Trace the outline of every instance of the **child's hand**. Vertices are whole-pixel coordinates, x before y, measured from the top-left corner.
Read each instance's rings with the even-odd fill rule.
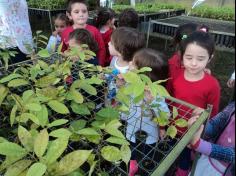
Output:
[[[235,79],[229,79],[227,83],[227,84],[229,88],[233,88],[235,85]]]
[[[160,129],[160,134],[159,135],[162,141],[166,136],[166,131],[164,129]]]
[[[204,109],[200,108],[197,108],[193,110],[192,115],[193,116],[199,116],[203,113]]]
[[[209,74],[211,75],[211,70],[209,68],[205,68],[204,71]]]
[[[118,79],[116,80],[116,84],[118,88],[125,85],[125,81],[122,75],[120,74],[117,75]]]
[[[58,34],[58,33],[59,32],[55,31],[51,34],[56,37]]]

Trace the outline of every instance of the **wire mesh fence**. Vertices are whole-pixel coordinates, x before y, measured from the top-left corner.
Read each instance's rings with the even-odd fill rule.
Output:
[[[81,90],[86,106],[82,106],[75,111],[69,102],[64,103],[70,110],[70,114],[61,114],[54,111],[49,111],[50,116],[49,121],[60,119],[68,119],[70,122],[62,126],[71,130],[73,134],[70,138],[68,145],[64,153],[69,153],[76,150],[93,150],[94,160],[97,160],[97,164],[93,166],[94,171],[91,173],[91,163],[85,162],[80,168],[78,172],[83,175],[97,175],[103,172],[109,175],[116,176],[128,176],[129,170],[125,162],[122,162],[121,158],[116,161],[109,161],[104,158],[103,151],[104,147],[109,146],[120,148],[120,146],[128,142],[131,152],[131,158],[138,161],[138,175],[143,176],[149,176],[157,174],[162,175],[161,173],[166,171],[178,156],[190,140],[191,136],[206,119],[210,113],[210,109],[206,110],[199,123],[192,129],[180,128],[176,121],[179,119],[185,119],[186,121],[192,116],[192,112],[196,107],[189,104],[169,97],[162,101],[166,107],[169,121],[165,127],[166,132],[171,127],[177,130],[172,137],[165,135],[161,140],[160,135],[160,129],[154,119],[158,114],[153,115],[153,111],[149,110],[143,114],[141,112],[140,105],[133,105],[128,114],[119,113],[120,120],[120,124],[117,125],[122,134],[126,137],[126,140],[120,138],[118,142],[111,141],[111,135],[108,130],[106,131],[102,123],[98,123],[106,118],[108,125],[117,114],[110,108],[111,113],[107,116],[103,116],[102,108],[106,108],[105,102],[107,91],[107,85],[105,82],[93,85],[97,93],[92,95],[85,91]],[[89,79],[96,75],[99,76],[100,72],[78,62],[71,67],[71,83],[61,81],[57,86],[61,86],[66,87],[79,79],[83,73],[85,79]],[[31,65],[37,64],[37,60],[28,61],[10,66],[8,70],[0,69],[0,80],[4,77],[14,72],[17,73],[17,69],[22,68],[26,68]],[[9,125],[10,109],[3,105],[1,108],[1,129],[15,129]],[[27,90],[32,89],[32,85],[28,85],[15,88],[11,88],[11,91],[20,96]],[[50,59],[44,60],[47,63],[55,63],[55,61],[62,61],[59,55],[53,55]],[[5,137],[14,142],[17,141],[17,136],[9,132]],[[87,128],[94,130],[84,135],[80,130]],[[163,167],[164,160],[169,160],[170,156],[172,161]],[[53,126],[50,131],[56,130],[58,128]],[[81,126],[77,127],[78,122]],[[153,107],[155,108],[159,109],[161,107]],[[176,109],[178,113],[176,116]]]

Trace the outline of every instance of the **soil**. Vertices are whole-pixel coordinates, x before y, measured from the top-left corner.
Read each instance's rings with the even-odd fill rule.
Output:
[[[181,15],[183,16],[172,17],[172,18],[157,20],[164,23],[179,25],[181,25],[186,23],[193,22],[199,24],[203,24],[207,25],[210,29],[211,30],[230,33],[235,33],[235,22],[226,21],[210,19],[206,18],[203,18],[190,16]]]

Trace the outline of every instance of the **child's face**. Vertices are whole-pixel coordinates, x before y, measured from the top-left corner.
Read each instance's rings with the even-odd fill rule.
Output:
[[[183,64],[185,68],[185,70],[189,73],[193,75],[197,75],[198,74],[204,72],[204,70],[209,62],[210,58],[208,51],[200,46],[196,44],[192,43],[188,45],[183,56]]]
[[[115,48],[113,44],[112,38],[111,41],[108,43],[110,55],[113,56],[120,56],[120,54]]]
[[[74,39],[70,39],[69,42],[69,48],[72,48],[80,46],[79,45],[79,43]]]
[[[67,26],[65,21],[58,19],[56,19],[55,22],[55,30],[57,31],[58,35],[61,35],[62,32],[66,27]]]
[[[77,3],[73,4],[71,9],[72,9],[70,14],[68,14],[70,19],[73,20],[74,24],[79,25],[85,25],[87,23],[88,17],[88,10],[86,5],[82,3]]]
[[[108,22],[110,27],[111,27],[111,28],[115,26],[115,18],[112,19],[108,21],[110,22]]]

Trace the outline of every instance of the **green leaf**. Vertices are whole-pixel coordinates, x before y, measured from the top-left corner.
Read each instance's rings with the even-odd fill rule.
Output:
[[[173,113],[172,111],[173,117],[174,120],[177,116],[178,118],[178,111],[176,107],[173,107]]]
[[[41,163],[34,163],[29,169],[26,176],[43,176],[47,169],[47,166]]]
[[[86,92],[91,95],[97,95],[97,91],[94,87],[90,85],[85,83],[86,82],[83,82],[80,87],[82,89]]]
[[[16,115],[16,114],[18,107],[17,109],[17,105],[14,105],[11,112],[10,117],[10,124],[12,127],[15,121]]]
[[[21,160],[15,163],[9,167],[8,168],[4,176],[18,176],[27,168],[31,165],[32,161],[28,160]]]
[[[91,114],[88,108],[85,104],[77,104],[73,102],[71,104],[72,111],[77,114],[84,115],[90,115]]]
[[[91,136],[100,136],[100,134],[95,130],[91,128],[87,128],[80,130],[76,133],[80,135]]]
[[[40,56],[42,58],[46,58],[50,57],[50,54],[47,49],[43,49],[38,52],[38,56]]]
[[[59,163],[57,173],[59,175],[65,175],[69,174],[77,169],[83,165],[87,160],[92,152],[90,149],[90,151],[84,150],[77,150],[79,151],[75,151],[68,154],[59,161]]]
[[[159,117],[155,118],[154,121],[155,122],[160,126],[162,126],[163,127],[168,125],[169,123],[168,113],[169,114],[168,112],[160,111],[159,112]]]
[[[56,112],[60,113],[61,114],[69,114],[69,111],[67,107],[63,104],[58,101],[54,100],[53,100],[49,102],[48,105],[48,106]]]
[[[72,122],[71,121],[70,128],[73,132],[76,132],[84,128],[85,128],[85,127],[87,123],[85,120],[77,120]]]
[[[187,127],[188,126],[188,122],[184,119],[179,119],[175,121],[176,126],[183,128],[183,127]]]
[[[32,90],[28,90],[24,92],[22,98],[22,99],[26,104],[28,102],[30,98],[34,95],[34,92]]]
[[[141,81],[140,77],[138,76],[139,75],[133,72],[128,72],[124,74],[123,73],[123,77],[127,83],[140,83]]]
[[[166,135],[171,137],[173,139],[176,137],[177,133],[177,128],[176,127],[172,125],[173,126],[168,127],[166,134]]]
[[[18,128],[18,136],[21,143],[28,151],[32,151],[33,149],[33,140],[30,132],[25,129],[24,127],[20,126]]]
[[[25,109],[32,111],[41,111],[42,109],[41,105],[36,103],[29,103],[25,105]]]
[[[129,142],[124,139],[123,139],[116,137],[111,137],[106,140],[106,141],[113,144],[124,145],[124,144],[129,145]]]
[[[122,160],[126,163],[127,167],[131,158],[131,151],[128,145],[122,145],[121,150]]]
[[[13,79],[15,80],[11,80],[8,84],[8,87],[12,87],[15,88],[20,86],[24,86],[29,84],[29,82],[23,79]]]
[[[49,135],[49,136],[58,137],[56,138],[62,137],[69,138],[72,134],[69,130],[62,128],[60,129],[59,129],[52,131]]]
[[[171,95],[167,92],[167,91],[164,86],[160,85],[157,85],[157,89],[158,95],[162,97],[167,97]]]
[[[42,105],[42,110],[38,112],[36,112],[36,115],[38,119],[41,126],[44,127],[48,124],[48,110],[46,106],[44,105]]]
[[[9,89],[4,86],[0,85],[0,96],[1,94],[0,99],[0,107],[2,103],[8,94],[9,93]]]
[[[114,119],[119,119],[120,116],[118,110],[117,112],[114,108],[110,107],[106,107],[108,108],[104,108],[97,113],[97,115],[103,117],[103,118]]]
[[[46,155],[45,158],[47,164],[51,164],[55,162],[62,154],[66,149],[68,144],[68,138],[59,138],[51,142],[51,144],[50,144]]]
[[[1,155],[12,156],[19,156],[19,155],[21,156],[25,154],[26,154],[26,150],[20,146],[14,143],[10,142],[4,142],[0,143],[0,153]]]
[[[123,125],[117,120],[114,120],[112,121],[106,125],[105,130],[106,132],[116,137],[123,139],[125,139],[124,135],[122,134],[120,130],[117,129],[121,126]]]
[[[39,158],[43,156],[47,148],[49,140],[49,136],[47,130],[45,129],[41,131],[37,136],[34,142],[34,151],[35,153]]]
[[[101,151],[102,157],[106,160],[110,162],[116,162],[122,159],[122,156],[120,151],[117,147],[109,146],[105,146],[107,147],[103,147]]]
[[[81,104],[83,103],[84,99],[81,93],[76,90],[72,90],[74,89],[70,90],[70,93],[73,99],[76,103]]]
[[[17,78],[22,78],[22,75],[15,73],[13,73],[5,77],[0,80],[0,83],[5,83]]]
[[[38,118],[33,114],[29,113],[23,113],[22,115],[21,113],[20,119],[28,119],[32,120],[35,124],[40,125],[39,122]]]
[[[48,123],[48,128],[49,128],[62,125],[66,124],[68,121],[69,120],[63,119],[58,119],[60,120],[56,120],[49,124]]]
[[[141,68],[141,69],[137,71],[137,73],[150,72],[152,71],[152,68],[148,67],[145,67]]]

